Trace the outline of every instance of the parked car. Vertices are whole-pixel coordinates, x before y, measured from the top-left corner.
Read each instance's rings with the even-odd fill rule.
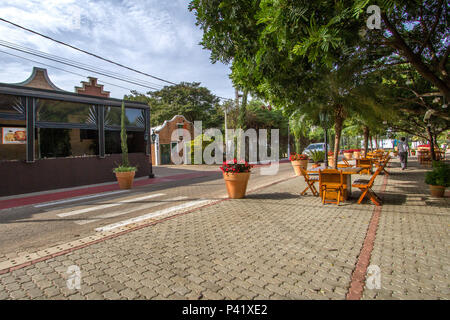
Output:
[[[325,152],[325,143],[315,143],[307,146],[303,152],[303,154],[307,154],[309,158],[310,156],[311,158],[311,151],[315,150],[316,151],[321,151]],[[327,152],[330,151],[330,148],[328,144],[327,147]]]

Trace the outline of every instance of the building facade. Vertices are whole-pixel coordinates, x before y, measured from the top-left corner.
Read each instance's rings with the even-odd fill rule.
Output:
[[[3,182],[0,186],[0,196],[10,195],[113,181],[116,180],[112,171],[121,161],[120,128],[121,108],[122,100],[110,98],[108,92],[103,90],[103,86],[98,84],[96,79],[91,77],[73,92],[64,91],[51,82],[45,69],[34,68],[31,76],[23,82],[14,84],[0,83],[0,175]],[[138,167],[137,177],[149,175],[150,167],[150,143],[149,139],[150,125],[150,110],[147,104],[124,100],[126,109],[126,124],[130,162]]]
[[[162,125],[152,128],[151,131],[156,135],[155,140],[152,144],[152,163],[155,165],[173,164],[171,157],[171,150],[176,147],[180,156],[183,157],[182,145],[194,139],[194,124],[181,115],[176,115],[170,120],[166,120]]]

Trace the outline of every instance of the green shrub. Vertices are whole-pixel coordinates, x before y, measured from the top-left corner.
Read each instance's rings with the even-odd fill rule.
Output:
[[[442,162],[434,162],[433,164],[433,168],[431,171],[427,172],[425,178],[425,182],[430,185],[439,186],[449,187],[450,185],[450,165],[446,163]]]
[[[310,157],[313,161],[315,163],[323,162],[325,158],[325,153],[324,151],[316,150],[312,150],[310,153]]]
[[[137,172],[137,167],[133,167],[120,165],[121,166],[119,166],[113,170],[114,174],[116,172],[128,172],[133,171]]]

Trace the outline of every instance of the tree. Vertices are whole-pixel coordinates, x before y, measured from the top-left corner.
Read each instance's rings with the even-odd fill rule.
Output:
[[[338,60],[339,53],[356,46],[360,51],[366,49],[381,57],[375,60],[373,66],[387,68],[393,65],[407,64],[414,68],[421,76],[439,90],[441,94],[450,100],[450,92],[449,57],[450,49],[448,22],[448,3],[444,0],[387,0],[369,1],[365,0],[349,1],[317,1],[318,5],[326,7],[333,7],[337,10],[314,10],[314,5],[299,0],[293,5],[289,6],[290,0],[283,1],[267,1],[270,10],[261,10],[260,21],[265,22],[265,31],[277,33],[280,44],[288,39],[280,23],[281,18],[289,14],[293,7],[304,12],[304,20],[299,24],[310,31],[308,35],[298,40],[293,52],[313,62],[330,64]],[[381,6],[381,29],[367,30],[366,25],[367,16],[365,10],[369,4]],[[363,30],[361,39],[356,34],[358,30]],[[315,18],[320,14],[320,19]]]
[[[165,87],[159,91],[149,92],[145,95],[132,91],[130,95],[126,96],[126,99],[137,101],[146,102],[151,106],[151,126],[161,125],[165,120],[169,120],[176,115],[183,115],[187,120],[192,122],[197,121],[203,121],[203,127],[222,127],[223,121],[223,112],[220,107],[218,98],[211,93],[209,89],[200,86],[200,83],[189,83],[183,82],[179,84]]]

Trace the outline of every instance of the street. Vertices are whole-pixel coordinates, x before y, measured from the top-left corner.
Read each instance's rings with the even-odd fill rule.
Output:
[[[223,199],[227,195],[224,181],[217,166],[168,166],[154,168],[157,177],[162,176],[168,176],[173,177],[194,172],[204,172],[206,176],[190,179],[169,179],[165,182],[134,188],[130,190],[113,191],[15,208],[0,210],[0,258],[10,258],[88,236],[103,230],[126,224],[132,219],[144,219],[149,216],[166,215],[208,204]],[[276,180],[285,179],[294,175],[290,163],[281,163],[279,173],[275,176],[261,176],[259,168],[254,168],[249,184],[249,190],[263,186]]]

